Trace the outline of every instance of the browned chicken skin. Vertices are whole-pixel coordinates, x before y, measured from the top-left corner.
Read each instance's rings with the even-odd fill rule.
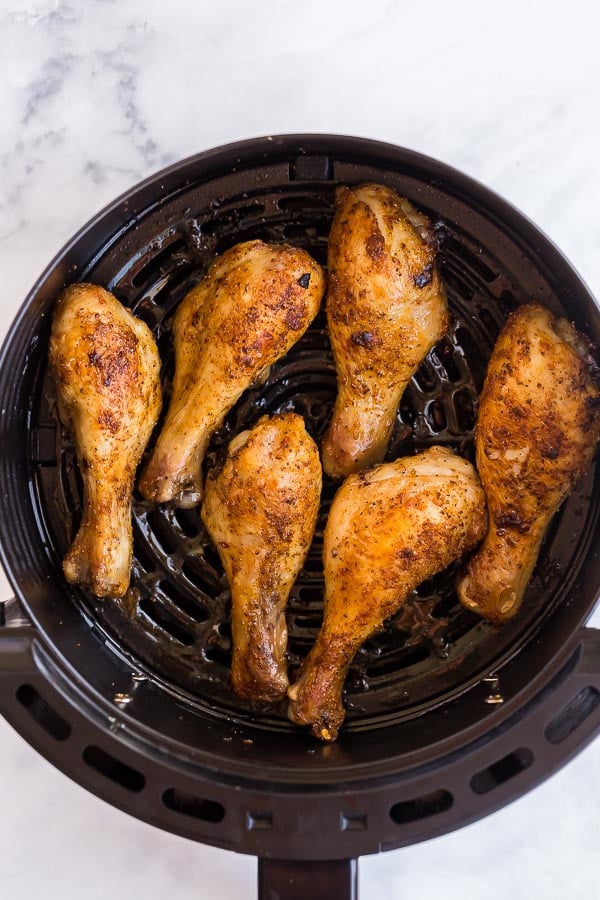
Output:
[[[600,431],[599,387],[592,377],[587,339],[563,319],[556,319],[545,307],[525,304],[509,317],[492,353],[480,401],[476,438],[477,467],[487,496],[490,529],[481,548],[469,562],[457,586],[462,604],[498,624],[516,615],[534,567],[546,527],[567,495],[592,462]]]
[[[326,303],[328,326],[338,379],[338,393],[332,420],[322,446],[323,469],[331,476],[346,476],[383,460],[391,434],[400,399],[413,374],[429,351],[443,336],[449,322],[445,291],[435,264],[435,251],[429,221],[406,200],[390,189],[380,185],[368,184],[351,189],[340,188],[336,197],[336,212],[329,238],[328,253],[329,285]]]
[[[318,512],[322,478],[318,449],[306,431],[302,417],[292,412],[260,419],[254,428],[239,435],[230,443],[226,462],[222,470],[208,475],[202,517],[222,559],[231,588],[233,645],[232,684],[237,694],[245,698],[259,700],[277,700],[284,696],[288,685],[286,662],[287,635],[285,609],[290,591],[303,564],[314,534]]]
[[[335,495],[325,531],[323,557],[325,581],[324,622],[317,640],[303,666],[298,680],[289,688],[290,716],[296,723],[311,725],[313,734],[325,740],[334,740],[345,715],[342,703],[342,688],[349,666],[358,649],[404,602],[412,590],[473,547],[484,535],[487,521],[484,495],[476,473],[470,463],[442,447],[434,447],[422,453],[384,464],[348,478]]]
[[[121,305],[112,294],[95,285],[77,284],[65,289],[58,298],[54,315],[50,343],[50,361],[57,383],[58,406],[60,417],[73,433],[84,490],[82,522],[74,541],[63,562],[64,575],[69,582],[82,584],[98,597],[124,595],[129,585],[132,551],[131,501],[135,472],[160,412],[161,400],[159,355],[149,328]]]
[[[146,498],[160,502],[175,500],[180,506],[193,506],[200,500],[202,491],[201,466],[210,438],[242,393],[299,340],[318,311],[324,290],[324,275],[319,265],[304,251],[284,245],[269,245],[257,240],[236,245],[214,261],[204,279],[183,300],[176,313],[174,324],[176,367],[170,407],[158,441],[139,483],[140,490]]]

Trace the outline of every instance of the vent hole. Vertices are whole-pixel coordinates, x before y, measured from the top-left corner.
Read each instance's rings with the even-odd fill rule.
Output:
[[[190,278],[191,272],[189,266],[185,265],[171,274],[165,279],[165,283],[155,295],[153,299],[155,304],[161,307],[165,307],[170,304],[174,297],[175,291],[187,283]]]
[[[448,288],[466,301],[470,301],[473,296],[473,290],[459,277],[455,273],[448,265],[443,265],[441,268],[441,273]]]
[[[457,604],[456,593],[449,593],[437,602],[431,611],[431,617],[438,619],[446,619]]]
[[[397,824],[401,825],[416,821],[445,812],[452,807],[454,800],[453,796],[448,790],[440,789],[414,799],[397,803],[390,808],[390,818]]]
[[[204,656],[206,660],[216,663],[225,667],[230,667],[231,663],[231,653],[226,650],[217,644],[213,644],[204,650]]]
[[[186,537],[191,539],[197,537],[201,532],[201,528],[200,521],[196,513],[192,510],[176,509],[174,513],[174,517],[178,526]]]
[[[293,196],[291,197],[282,197],[278,199],[277,204],[280,209],[285,210],[323,209],[330,209],[330,204],[325,198],[314,196]]]
[[[16,699],[28,712],[34,721],[56,740],[61,742],[67,740],[71,734],[71,727],[68,722],[47,703],[41,696],[34,687],[28,684],[23,684],[16,690]]]
[[[490,792],[513,778],[530,767],[534,760],[533,752],[527,748],[519,748],[475,775],[471,778],[470,785],[474,793],[480,795]]]
[[[456,340],[462,351],[464,356],[468,361],[470,372],[478,392],[482,391],[481,390],[486,372],[487,360],[489,356],[489,349],[481,346],[469,332],[465,327],[459,327],[456,332]]]
[[[467,390],[460,390],[455,393],[453,397],[453,401],[456,412],[458,426],[461,431],[470,431],[474,428],[476,421],[476,414],[473,399]]]
[[[221,636],[231,639],[232,637],[232,633],[231,622],[224,620],[219,623],[218,627],[218,631]]]
[[[256,203],[225,212],[221,215],[202,224],[201,229],[202,234],[213,236],[223,229],[227,229],[231,226],[237,224],[239,221],[261,215],[265,210],[264,204]]]
[[[261,215],[265,210],[265,205],[259,202],[244,206],[237,209],[237,214],[238,218],[243,219]]]
[[[138,535],[134,535],[134,557],[148,574],[156,571],[156,560],[143,539],[138,538]]]
[[[500,297],[500,304],[503,310],[508,314],[514,311],[518,308],[519,304],[517,300],[510,290],[505,289],[501,292]]]
[[[311,225],[293,222],[286,225],[283,232],[286,239],[294,239],[302,241],[303,239],[314,238],[317,236],[317,230],[316,223],[311,224]]]
[[[463,244],[458,242],[452,237],[447,237],[444,243],[444,253],[449,255],[451,253],[465,263],[468,268],[486,282],[491,283],[496,280],[497,276],[495,272],[488,267],[483,261],[481,256],[477,255],[469,249]]]
[[[217,573],[223,571],[223,569],[219,554],[212,544],[209,544],[204,547],[203,554],[205,560]]]
[[[165,807],[174,812],[214,824],[220,823],[225,818],[225,807],[218,802],[171,788],[164,791],[162,801]]]
[[[446,374],[448,380],[455,383],[462,380],[461,372],[454,358],[454,347],[447,339],[436,346],[435,351],[435,355]]]
[[[390,654],[389,659],[381,658],[375,661],[373,665],[369,666],[368,673],[369,677],[376,677],[396,672],[405,669],[422,662],[430,656],[430,649],[422,645],[421,646],[409,647],[397,654]]]
[[[172,379],[174,368],[174,340],[172,330],[172,319],[167,326],[164,319],[161,323],[161,329],[157,334],[156,339],[160,357],[162,362],[162,367],[165,373],[169,373],[170,379]]]
[[[430,426],[437,433],[447,428],[447,420],[445,411],[442,402],[438,400],[434,400],[427,408],[427,416]]]
[[[221,558],[212,544],[205,544],[202,549],[202,555],[204,562],[212,568],[216,574],[223,571],[223,565],[221,562]]]
[[[592,687],[586,687],[577,694],[551,721],[545,729],[545,736],[548,741],[553,744],[561,743],[573,733],[600,703],[600,693]]]
[[[118,784],[125,789],[134,793],[139,793],[145,786],[145,778],[140,772],[119,760],[99,747],[91,745],[84,749],[82,757],[86,764],[103,776]]]
[[[427,393],[431,393],[436,387],[438,383],[434,369],[427,363],[423,363],[419,368],[413,377],[414,380],[421,391]]]
[[[183,564],[181,571],[183,576],[193,585],[204,593],[211,595],[215,590],[220,591],[221,586],[218,578],[212,570],[206,567],[202,573],[188,562]]]
[[[479,317],[486,328],[488,335],[495,340],[500,330],[498,325],[492,315],[486,307],[479,309]]]
[[[319,241],[313,244],[310,249],[310,254],[317,263],[326,268],[327,266],[327,250],[328,244],[327,240],[328,232],[327,230],[319,240]]]
[[[272,229],[265,227],[261,227],[261,223],[256,223],[248,225],[244,228],[241,227],[233,229],[219,237],[214,248],[214,254],[219,256],[231,247],[249,240],[261,240],[266,243],[273,243],[275,237]],[[202,233],[206,232],[206,226],[202,226]],[[217,227],[214,232],[218,232]]]
[[[160,590],[184,612],[193,619],[198,622],[206,622],[210,615],[204,606],[192,600],[174,584],[167,580],[160,581]]]
[[[474,628],[481,623],[481,618],[477,615],[469,610],[461,608],[459,612],[448,627],[444,634],[444,639],[446,643],[453,644],[470,632]]]
[[[319,548],[314,544],[303,566],[303,571],[307,573],[315,573],[322,574],[322,554],[315,552]]]
[[[427,598],[433,597],[437,592],[435,584],[432,580],[426,580],[416,587],[414,591],[418,598],[422,599]]]
[[[304,603],[317,603],[322,601],[323,597],[323,590],[318,587],[303,586],[299,588],[298,593],[299,599]]]
[[[230,225],[233,221],[233,217],[229,216],[230,217],[223,217],[203,223],[201,227],[201,234],[209,236],[213,236],[225,226]]]
[[[295,614],[293,618],[294,623],[297,628],[316,630],[320,628],[322,623],[322,615],[309,615]]]
[[[154,255],[132,278],[132,284],[136,287],[140,287],[148,282],[152,276],[162,271],[164,265],[170,258],[174,254],[185,247],[185,242],[181,239],[177,239]]]
[[[185,646],[190,646],[194,644],[194,635],[163,608],[157,603],[156,599],[148,597],[143,597],[139,602],[139,610],[145,614],[153,623],[168,634],[174,639]]]
[[[296,657],[302,659],[307,655],[314,641],[314,636],[308,637],[297,637],[290,634],[288,640],[288,652],[290,657]]]
[[[152,331],[160,319],[160,314],[154,300],[153,295],[150,295],[141,299],[132,310],[138,319],[139,317]],[[167,278],[163,278],[156,289],[161,290]]]
[[[177,550],[177,543],[170,531],[167,523],[158,511],[153,511],[147,514],[147,521],[152,530],[153,536],[156,542],[167,556],[174,554]]]
[[[412,426],[416,419],[416,412],[413,406],[405,395],[401,401],[400,410],[400,418],[402,423],[408,426]]]

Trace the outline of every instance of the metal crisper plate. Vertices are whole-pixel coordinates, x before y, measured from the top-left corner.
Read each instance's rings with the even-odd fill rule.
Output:
[[[257,238],[300,245],[325,266],[336,184],[377,181],[393,185],[433,218],[440,246],[440,264],[447,286],[453,321],[446,338],[431,352],[411,382],[400,406],[388,456],[391,460],[439,442],[472,459],[478,396],[493,343],[509,311],[531,298],[531,269],[507,266],[479,241],[476,220],[471,231],[453,223],[453,199],[408,176],[318,157],[299,158],[293,163],[226,175],[142,214],[136,227],[119,236],[77,278],[102,283],[153,328],[161,352],[166,406],[173,369],[172,320],[179,301],[203,276],[214,256],[237,242]],[[131,655],[144,670],[190,703],[270,729],[292,729],[284,710],[238,700],[228,686],[231,652],[230,595],[219,558],[202,525],[198,510],[178,510],[145,502],[137,496],[134,503],[134,555],[132,585],[124,601],[100,601],[76,589],[71,596],[107,640]],[[346,682],[349,731],[411,716],[452,696],[517,648],[554,597],[557,582],[568,569],[576,549],[575,537],[586,515],[591,483],[586,479],[552,523],[522,615],[499,631],[459,605],[453,586],[457,565],[418,588],[407,604],[359,651]],[[303,415],[311,435],[320,440],[331,414],[336,384],[323,311],[299,343],[272,370],[266,383],[246,392],[213,439],[205,465],[212,465],[235,434],[253,425],[262,414],[292,409]],[[49,544],[57,559],[63,555],[79,521],[81,486],[69,437],[56,425],[53,383],[47,372],[40,380],[33,406],[34,470]],[[321,624],[323,585],[321,557],[323,529],[336,484],[325,477],[320,519],[310,554],[292,592],[288,609],[289,657],[292,673],[307,653]],[[557,309],[556,297],[541,296],[542,300]]]

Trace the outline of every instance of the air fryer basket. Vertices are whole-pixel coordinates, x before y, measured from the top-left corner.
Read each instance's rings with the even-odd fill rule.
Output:
[[[15,321],[0,357],[0,485],[2,558],[17,598],[0,606],[0,710],[34,747],[83,786],[144,820],[194,839],[276,860],[304,860],[290,888],[289,865],[272,862],[262,870],[260,895],[298,896],[324,879],[323,896],[351,894],[353,871],[343,860],[428,838],[474,820],[520,795],[571,758],[600,728],[600,645],[595,631],[582,627],[599,594],[599,496],[594,471],[585,478],[552,522],[521,615],[497,630],[459,606],[453,588],[454,568],[420,587],[406,606],[358,655],[347,682],[348,719],[336,745],[321,745],[287,721],[284,709],[242,702],[232,694],[228,679],[231,641],[227,582],[197,512],[159,507],[135,497],[133,585],[123,602],[101,601],[64,583],[59,564],[80,516],[81,487],[69,439],[56,423],[54,389],[45,363],[53,302],[64,283],[92,280],[109,288],[152,327],[159,341],[167,397],[173,365],[171,325],[176,304],[204,273],[215,254],[240,241],[255,238],[297,244],[324,264],[336,185],[374,181],[393,186],[433,218],[454,321],[447,335],[423,363],[402,400],[388,457],[392,458],[440,442],[471,458],[478,397],[491,348],[507,314],[521,302],[540,301],[600,341],[600,312],[588,291],[551,243],[514,209],[476,183],[435,161],[389,145],[335,136],[290,136],[254,140],[203,153],[154,176],[103,211],[70,242],[35,285]],[[266,413],[295,408],[317,439],[324,433],[335,394],[335,379],[323,313],[262,386],[247,391],[213,439],[206,464],[213,464],[231,437]],[[289,666],[297,666],[315,638],[322,612],[321,530],[336,486],[325,478],[322,516],[311,552],[289,601]]]

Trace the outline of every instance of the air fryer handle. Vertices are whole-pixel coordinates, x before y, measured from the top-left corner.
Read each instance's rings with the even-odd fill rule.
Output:
[[[358,869],[357,860],[309,861],[289,861],[260,858],[258,862],[258,900],[358,900]]]

